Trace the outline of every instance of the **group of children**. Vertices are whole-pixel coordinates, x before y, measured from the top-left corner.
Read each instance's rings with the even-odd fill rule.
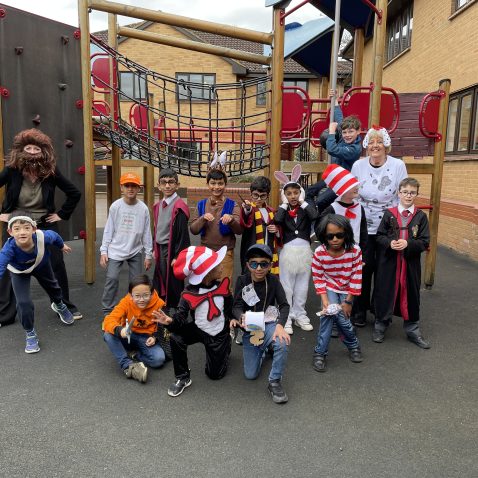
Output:
[[[265,356],[273,355],[267,388],[276,404],[289,401],[281,383],[294,325],[306,331],[314,330],[305,308],[311,275],[317,295],[321,296],[320,326],[313,356],[313,369],[324,373],[330,340],[336,327],[353,363],[362,362],[361,348],[350,318],[353,302],[361,292],[362,249],[368,235],[364,210],[357,201],[359,183],[345,167],[331,163],[321,178],[336,199],[319,214],[315,203],[306,201],[306,193],[300,183],[300,166],[295,167],[290,178],[280,171],[274,175],[282,184],[280,206],[276,212],[267,204],[272,184],[267,177],[255,177],[250,188],[250,197],[239,204],[224,195],[227,178],[221,159],[206,177],[211,196],[200,201],[190,220],[188,207],[177,193],[179,182],[177,174],[171,169],[160,170],[158,185],[163,197],[153,208],[154,230],[152,237],[148,208],[137,198],[141,180],[135,173],[125,173],[120,180],[123,197],[111,204],[100,250],[100,265],[107,270],[102,302],[104,340],[127,377],[146,383],[149,367],[161,367],[168,357],[173,361],[175,380],[167,391],[174,398],[191,385],[187,351],[189,345],[201,342],[206,350],[206,374],[213,380],[221,379],[227,371],[231,349],[231,331],[240,329],[242,334],[244,376],[248,379],[257,379]],[[429,244],[427,216],[413,205],[420,186],[416,180],[407,177],[399,186],[400,206],[385,213],[377,234],[380,247],[375,294],[375,324],[373,341],[381,342],[394,312],[404,317],[408,333],[418,322],[420,254]],[[26,332],[26,353],[39,352],[39,346],[33,322],[33,305],[29,293],[29,279],[33,275],[50,296],[52,307],[64,323],[72,325],[73,319],[62,301],[61,291],[51,274],[45,243],[50,243],[66,252],[71,251],[56,233],[38,231],[29,217],[13,217],[8,224],[9,239],[0,253],[0,277],[8,266],[17,300],[18,315]],[[340,150],[356,143],[361,125],[349,120],[334,150],[340,160]],[[129,293],[119,301],[119,273],[124,262],[129,266]],[[242,270],[233,287],[234,252],[237,234],[242,234],[240,258]],[[200,236],[201,246],[191,246],[189,232]],[[153,256],[155,260],[153,282],[143,273],[151,268]],[[312,254],[311,233],[314,229],[319,245]],[[335,136],[332,123],[329,136]]]

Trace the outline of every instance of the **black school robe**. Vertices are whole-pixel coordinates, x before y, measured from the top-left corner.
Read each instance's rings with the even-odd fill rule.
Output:
[[[373,300],[376,319],[380,321],[391,319],[392,315],[401,316],[406,320],[413,322],[419,321],[421,273],[421,254],[428,248],[430,239],[428,218],[424,212],[416,208],[408,226],[408,246],[400,253],[390,248],[391,241],[398,239],[397,221],[390,210],[386,210],[378,229],[376,237],[377,247],[377,266]],[[408,306],[404,314],[400,309],[400,290],[397,290],[396,284],[397,262],[402,254],[405,261],[406,273],[406,289]]]

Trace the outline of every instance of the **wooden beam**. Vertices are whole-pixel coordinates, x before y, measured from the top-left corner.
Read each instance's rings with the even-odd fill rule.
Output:
[[[120,149],[116,144],[112,143],[111,146],[112,147],[111,154],[112,161],[111,174],[108,176],[111,182],[110,186],[111,190],[108,195],[109,199],[108,210],[110,205],[110,204],[121,197],[120,180],[121,172]],[[108,14],[108,45],[115,50],[118,50],[117,17],[115,14]],[[113,121],[116,114],[115,113],[119,107],[118,99],[115,95],[113,90],[110,90],[108,101]],[[110,84],[114,87],[118,84],[114,73],[114,62],[112,57],[110,57],[109,60]],[[115,128],[114,121],[110,122],[112,128]]]
[[[94,283],[96,274],[96,255],[95,251],[96,229],[96,208],[95,185],[95,170],[93,144],[92,115],[91,65],[90,58],[90,36],[88,7],[87,0],[79,0],[78,4],[79,18],[79,23],[81,34],[81,70],[82,86],[83,108],[83,123],[85,167],[85,207],[86,229],[87,236],[84,242],[85,246],[85,281],[90,284]]]
[[[439,90],[444,92],[444,96],[440,102],[438,124],[438,133],[441,134],[441,141],[435,143],[434,160],[434,173],[432,178],[430,202],[433,207],[429,215],[430,227],[430,249],[425,261],[425,285],[427,289],[431,289],[434,283],[438,237],[439,216],[440,212],[443,166],[445,153],[448,112],[450,85],[451,83],[449,79],[440,80],[439,86]]]
[[[284,48],[285,26],[280,16],[285,12],[282,8],[273,6],[273,21],[274,41],[272,61],[272,93],[271,116],[270,155],[270,177],[272,185],[271,190],[270,200],[272,208],[277,208],[279,204],[279,183],[273,176],[274,171],[280,170],[281,160],[281,140],[282,118],[282,92],[284,61]]]
[[[386,40],[386,30],[387,8],[388,0],[377,0],[376,5],[378,9],[382,11],[382,17],[380,22],[376,14],[373,41],[373,50],[374,54],[373,59],[372,78],[371,80],[374,85],[374,88],[371,93],[369,121],[368,129],[373,124],[380,125],[380,114],[383,70],[385,50]]]
[[[271,57],[232,49],[180,38],[135,29],[126,27],[118,27],[118,34],[122,36],[160,44],[219,56],[266,65],[271,64]]]
[[[281,161],[281,166],[280,170],[287,174],[291,173],[294,166],[299,164],[302,168],[302,174],[320,174],[324,171],[328,164],[327,162],[323,161],[310,161],[302,162],[304,161],[299,162],[295,161]]]
[[[352,82],[352,87],[361,86],[362,76],[364,45],[365,40],[364,37],[364,28],[356,28],[354,35],[354,54]]]
[[[168,25],[201,31],[261,43],[271,45],[273,37],[272,33],[267,33],[243,28],[235,27],[218,23],[200,20],[143,8],[131,6],[103,0],[90,0],[88,3],[89,7],[95,10],[156,22]]]

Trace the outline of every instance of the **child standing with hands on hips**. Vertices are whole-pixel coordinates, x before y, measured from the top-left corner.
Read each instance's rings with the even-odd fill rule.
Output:
[[[326,358],[330,341],[333,322],[337,325],[344,344],[349,350],[350,360],[355,363],[363,362],[359,342],[350,320],[354,296],[360,295],[361,287],[362,256],[360,248],[354,242],[353,230],[348,220],[342,216],[331,214],[323,218],[317,231],[320,244],[315,251],[312,261],[312,275],[316,293],[321,296],[322,304],[320,326],[317,344],[314,350],[313,361],[313,367],[317,372],[326,372]]]

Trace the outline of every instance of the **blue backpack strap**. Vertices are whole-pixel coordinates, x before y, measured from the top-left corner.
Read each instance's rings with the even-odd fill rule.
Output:
[[[222,211],[221,215],[228,214],[232,214],[235,206],[235,201],[229,198],[226,198]],[[226,235],[233,234],[232,230],[231,229],[228,225],[225,225],[221,222],[219,225],[220,232],[222,235]]]
[[[200,200],[197,204],[199,218],[205,214],[205,206],[207,199],[202,199],[204,200]],[[199,235],[204,236],[205,232],[204,228],[202,228]]]

